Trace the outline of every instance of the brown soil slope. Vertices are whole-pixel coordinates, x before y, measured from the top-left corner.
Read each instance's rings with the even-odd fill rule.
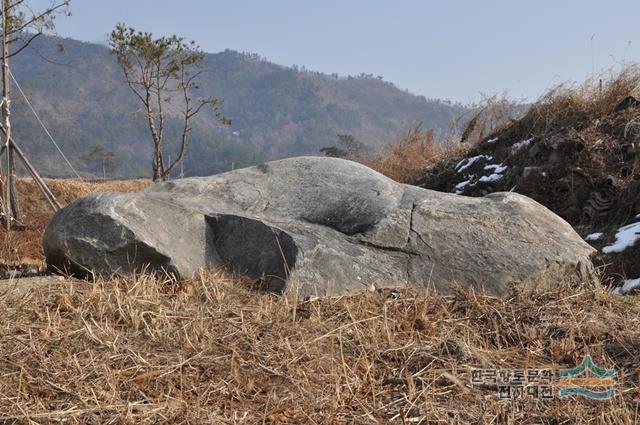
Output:
[[[634,244],[636,229],[640,232],[640,208],[640,101],[633,96],[640,81],[640,74],[632,70],[628,70],[600,89],[563,90],[551,92],[531,108],[525,116],[486,138],[462,155],[450,157],[429,168],[417,183],[423,187],[470,196],[479,196],[498,191],[514,191],[531,197],[567,220],[586,239],[602,252],[601,262],[607,265],[607,275],[614,281],[640,277],[640,242]],[[620,251],[620,238],[626,240],[628,247]],[[624,231],[626,225],[626,234],[616,237],[617,233]]]

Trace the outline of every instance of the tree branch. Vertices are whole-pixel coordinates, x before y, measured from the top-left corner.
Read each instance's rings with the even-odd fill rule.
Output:
[[[8,58],[11,58],[17,55],[28,47],[35,39],[43,34],[42,32],[38,32],[32,36],[17,50],[9,54]]]
[[[169,176],[179,163],[183,160],[189,140],[189,134],[190,130],[189,125],[190,118],[194,115],[190,114],[191,109],[190,104],[189,87],[191,86],[185,84],[185,69],[182,65],[180,73],[180,80],[179,87],[182,89],[185,111],[183,115],[184,118],[182,136],[180,151],[178,157],[169,166],[163,176],[164,179]]]
[[[156,79],[157,89],[156,98],[158,106],[159,120],[159,129],[158,131],[159,137],[162,141],[164,130],[164,113],[162,105],[163,102],[162,99],[160,81],[160,73],[161,75],[160,69],[161,65],[158,60],[156,67]]]
[[[12,29],[8,32],[9,34],[20,33],[22,32],[36,22],[52,14],[57,10],[63,7],[68,5],[67,1],[58,4],[47,9],[41,13],[37,15],[34,13],[30,18],[19,27]]]
[[[211,100],[206,100],[208,101],[201,101],[199,105],[195,109],[190,109],[189,115],[189,119],[190,118],[198,114],[204,106],[209,105],[211,104]]]
[[[8,9],[9,11],[17,7],[21,4],[25,2],[27,0],[17,0],[10,5],[9,5]]]

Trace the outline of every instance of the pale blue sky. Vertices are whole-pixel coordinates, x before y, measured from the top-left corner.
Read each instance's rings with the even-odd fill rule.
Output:
[[[593,72],[608,68],[624,61],[640,61],[640,29],[637,24],[640,13],[640,1],[546,0],[527,1],[509,0],[449,0],[435,1],[403,0],[231,0],[72,0],[72,17],[59,19],[58,28],[60,35],[87,41],[104,41],[106,35],[119,21],[159,35],[174,33],[197,41],[207,52],[217,52],[226,48],[256,53],[283,65],[305,65],[308,69],[344,75],[364,72],[382,76],[399,87],[424,96],[466,102],[477,100],[481,92],[491,94],[507,91],[513,97],[534,99],[550,86],[561,82],[582,80]]]

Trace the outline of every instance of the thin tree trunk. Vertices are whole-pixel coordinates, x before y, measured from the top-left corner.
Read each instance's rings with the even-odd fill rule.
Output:
[[[181,79],[181,84],[185,106],[184,104],[185,110],[183,118],[183,127],[180,151],[175,161],[173,163],[169,158],[169,165],[165,171],[165,180],[169,177],[171,173],[178,164],[182,163],[189,141],[190,126],[189,126],[191,117],[195,116],[197,114],[204,104],[202,104],[193,112],[190,104],[189,85],[185,80],[184,70],[183,68]]]
[[[9,141],[11,137],[10,113],[9,104],[9,57],[8,34],[9,30],[8,26],[10,22],[9,14],[10,6],[10,0],[3,0],[3,37],[2,41],[3,45],[2,78],[3,82],[2,105],[3,127],[6,132],[6,140],[5,144],[7,163],[5,202],[5,227],[8,232],[11,227],[12,212],[11,199],[12,180],[11,175],[11,149]]]
[[[153,180],[154,182],[162,180],[164,172],[164,165],[162,159],[162,139],[157,131],[155,123],[155,113],[152,106],[151,99],[151,82],[149,81],[151,77],[145,75],[143,78],[143,84],[145,88],[145,96],[143,100],[146,108],[146,112],[149,128],[151,132],[154,143],[154,147]]]
[[[9,147],[8,165],[9,175],[10,199],[11,209],[12,215],[17,222],[19,222],[21,217],[21,213],[19,203],[18,195],[16,187],[16,180],[15,151],[12,143]]]
[[[162,167],[161,154],[160,150],[156,145],[154,154],[153,175],[153,181],[156,182],[162,180]]]
[[[4,223],[3,219],[4,220],[7,219],[6,210],[6,206],[4,200],[4,192],[5,194],[4,186],[5,186],[4,182],[4,178],[2,170],[1,161],[0,162],[0,215],[2,216],[2,220],[0,220],[0,222]]]

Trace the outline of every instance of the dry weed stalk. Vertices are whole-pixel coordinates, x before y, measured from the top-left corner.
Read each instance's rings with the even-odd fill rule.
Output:
[[[557,131],[566,127],[570,127],[580,130],[608,116],[620,102],[629,96],[639,97],[640,81],[640,68],[635,65],[629,65],[618,71],[611,70],[601,76],[592,78],[581,85],[572,85],[562,84],[551,89],[534,104],[523,118],[516,125],[517,131],[528,136],[543,136],[552,131]]]
[[[414,183],[416,179],[422,176],[427,166],[437,163],[445,157],[452,147],[435,142],[433,130],[423,130],[418,126],[412,126],[407,134],[385,148],[383,152],[368,158],[355,158],[360,162],[387,176],[401,183]]]
[[[372,156],[351,158],[364,164],[401,183],[415,184],[422,179],[427,168],[461,156],[488,136],[501,130],[513,122],[514,118],[519,114],[518,104],[504,96],[485,96],[478,106],[473,109],[472,114],[465,126],[459,139],[457,129],[462,116],[453,122],[452,134],[439,143],[435,141],[433,130],[422,130],[419,125],[412,126],[408,133],[387,146],[382,152]]]
[[[480,102],[472,108],[471,117],[468,121],[460,138],[460,143],[467,143],[471,145],[476,145],[492,135],[506,128],[514,122],[521,114],[523,109],[522,104],[512,99],[508,98],[506,94],[490,96],[483,94]],[[465,116],[461,116],[458,121],[462,120]]]

